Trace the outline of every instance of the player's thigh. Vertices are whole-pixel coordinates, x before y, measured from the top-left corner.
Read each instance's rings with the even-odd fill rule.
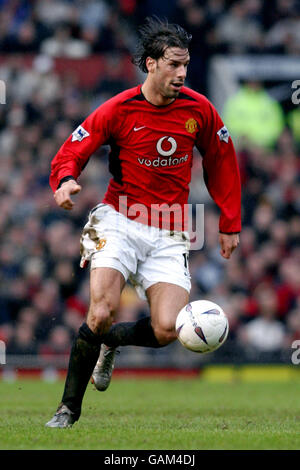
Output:
[[[164,282],[159,282],[149,287],[146,292],[150,307],[151,317],[151,323],[158,340],[163,339],[167,342],[169,342],[177,338],[175,328],[176,318],[179,312],[189,301],[189,292],[184,288],[175,284]]]
[[[119,271],[113,268],[105,267],[99,267],[91,270],[90,275],[90,305],[87,317],[87,322],[89,326],[93,331],[97,330],[97,331],[105,329],[110,326],[115,313],[119,306],[121,293],[125,284],[125,280],[123,274]]]

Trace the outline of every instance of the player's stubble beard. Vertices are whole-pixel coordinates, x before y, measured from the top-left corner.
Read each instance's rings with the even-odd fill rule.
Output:
[[[166,99],[176,99],[180,93],[181,87],[176,90],[171,88],[171,85],[172,81],[171,81],[167,83],[166,83],[162,86],[160,82],[159,87],[159,92],[162,97]],[[183,85],[184,84],[180,85],[183,86]]]
[[[166,99],[176,99],[178,96],[180,92],[181,88],[184,84],[184,80],[182,83],[180,87],[176,90],[171,88],[172,83],[175,82],[179,82],[179,80],[175,78],[169,79],[162,79],[164,78],[158,76],[157,79],[157,83],[158,91],[161,96]],[[159,72],[160,68],[158,64],[157,69]]]
[[[180,88],[179,90],[169,90],[169,91],[167,90],[165,91],[163,97],[164,95],[164,98],[170,99],[175,98],[173,99],[177,98],[180,92]]]

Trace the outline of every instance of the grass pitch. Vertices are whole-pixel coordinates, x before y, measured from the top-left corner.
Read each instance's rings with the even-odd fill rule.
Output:
[[[0,449],[49,449],[53,450],[110,449],[114,450],[133,449],[197,450],[206,449],[248,449],[300,449],[300,383],[210,383],[197,378],[168,380],[156,379],[135,380],[131,379],[114,379],[106,393],[96,391],[90,384],[85,396],[81,419],[70,429],[53,429],[45,428],[45,422],[51,418],[61,397],[63,389],[63,382],[50,383],[26,380],[12,383],[0,382]]]

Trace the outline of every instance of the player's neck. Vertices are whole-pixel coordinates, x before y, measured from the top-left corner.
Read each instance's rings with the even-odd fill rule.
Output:
[[[147,101],[156,106],[163,106],[167,105],[171,103],[176,99],[174,98],[168,98],[160,94],[156,89],[150,82],[150,81],[146,79],[146,80],[142,86],[141,89],[142,92]]]

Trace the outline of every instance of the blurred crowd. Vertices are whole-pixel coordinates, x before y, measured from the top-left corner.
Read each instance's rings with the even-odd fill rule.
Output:
[[[140,82],[142,78],[132,65],[130,74],[124,74],[122,58],[134,51],[137,26],[150,14],[166,17],[184,26],[193,36],[188,84],[199,91],[206,93],[206,67],[213,54],[277,53],[298,55],[300,51],[300,6],[296,0],[278,0],[272,3],[255,0],[234,1],[216,0],[176,0],[165,2],[153,0],[52,0],[34,1],[0,0],[0,77],[7,85],[7,103],[0,107],[0,339],[6,341],[7,353],[39,355],[43,356],[68,354],[72,339],[85,318],[89,300],[89,272],[79,267],[79,239],[89,211],[100,201],[106,190],[108,179],[108,146],[100,148],[90,160],[80,179],[83,188],[72,212],[66,212],[56,206],[48,182],[51,160],[72,131],[102,102],[114,94]],[[203,183],[201,156],[195,151],[190,203],[205,203],[205,242],[203,250],[190,252],[190,268],[192,279],[191,301],[206,297],[222,305],[230,320],[230,337],[220,351],[218,358],[233,351],[244,360],[270,359],[282,360],[284,352],[290,350],[293,341],[300,338],[300,184],[299,143],[294,137],[285,114],[278,103],[272,102],[280,116],[274,125],[271,121],[267,137],[261,132],[263,124],[251,133],[237,126],[232,116],[236,116],[235,103],[228,100],[223,117],[236,144],[243,189],[243,228],[240,238],[240,245],[229,262],[220,257],[218,242],[218,210],[212,202]],[[92,87],[82,87],[74,70],[58,73],[55,60],[60,57],[81,60],[95,54],[103,56],[105,71]],[[129,284],[124,291],[116,321],[132,321],[149,313],[147,304],[136,296],[134,289]],[[32,59],[29,66],[24,65],[24,56],[29,55]]]
[[[62,57],[83,58],[92,54],[130,52],[134,46],[137,28],[149,14],[167,18],[182,25],[193,35],[191,50],[194,59],[190,66],[189,74],[192,87],[198,90],[206,86],[207,67],[210,57],[214,54],[238,54],[253,53],[257,54],[274,53],[298,55],[300,51],[300,0],[277,0],[272,3],[260,0],[69,0],[0,0],[0,53],[46,54],[52,57]]]

